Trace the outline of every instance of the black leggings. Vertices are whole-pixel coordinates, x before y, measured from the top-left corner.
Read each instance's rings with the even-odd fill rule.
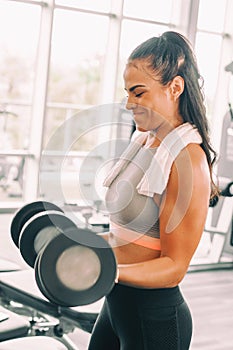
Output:
[[[105,302],[94,327],[88,349],[91,350],[188,350],[189,348],[192,335],[192,318],[188,307],[178,287],[158,289],[140,289],[117,284],[106,298]]]

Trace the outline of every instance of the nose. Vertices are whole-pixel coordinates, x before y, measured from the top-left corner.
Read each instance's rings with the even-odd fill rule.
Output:
[[[132,98],[128,97],[126,101],[126,106],[125,104],[126,108],[126,109],[131,110],[133,110],[137,106],[135,102],[133,102]]]

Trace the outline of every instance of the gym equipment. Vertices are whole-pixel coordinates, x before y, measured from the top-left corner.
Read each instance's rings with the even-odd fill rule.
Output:
[[[7,272],[20,270],[20,266],[19,266],[15,263],[11,261],[1,258],[0,259],[0,272]]]
[[[225,197],[232,197],[233,195],[233,181],[232,181],[229,183],[228,184],[221,192],[221,195]]]
[[[74,344],[69,337],[69,334],[73,332],[77,326],[83,334],[86,333],[86,337],[91,332],[99,312],[103,304],[104,298],[101,299],[91,304],[73,307],[60,306],[48,301],[41,292],[38,287],[34,277],[34,272],[32,269],[24,270],[7,273],[0,273],[0,304],[5,306],[7,314],[9,309],[17,314],[26,316],[30,321],[30,328],[29,332],[31,340],[31,344],[37,345],[37,338],[40,345],[38,336],[43,335],[46,340],[49,336],[61,341],[69,350],[78,350],[78,346]],[[29,349],[29,341],[25,341],[25,348],[23,348],[24,341],[19,349]],[[47,343],[50,344],[52,349],[57,349],[57,347],[52,347],[52,341]],[[13,343],[17,349],[18,342]],[[12,344],[9,340],[9,345]],[[1,350],[1,342],[0,347]]]
[[[218,196],[216,196],[210,200],[209,207],[215,207],[218,203],[220,197],[232,197],[233,195],[233,181],[230,181],[230,183],[228,178],[221,178],[220,176],[220,181],[219,185],[220,195]]]
[[[43,336],[38,336],[36,337],[26,337],[15,339],[5,341],[1,343],[0,344],[0,350],[11,350],[15,349],[20,350],[28,350],[35,349],[52,350],[50,349],[57,350],[65,350],[68,348],[62,344],[58,340],[51,338]]]
[[[209,248],[206,255],[200,258],[196,261],[193,259],[188,271],[199,271],[204,270],[228,268],[232,269],[233,265],[233,260],[232,256],[233,250],[233,241],[231,241],[233,232],[233,195],[232,191],[233,187],[233,182],[228,178],[219,178],[220,195],[216,200],[211,203],[208,213],[204,231],[205,237],[209,238]],[[202,240],[204,238],[203,234]]]
[[[90,304],[100,299],[110,292],[115,282],[116,274],[116,261],[114,253],[110,246],[102,237],[97,235],[89,229],[84,229],[78,228],[74,222],[64,214],[62,210],[51,203],[42,201],[28,204],[18,211],[12,221],[11,230],[12,239],[20,251],[22,256],[29,266],[34,267],[35,271],[35,279],[40,290],[45,297],[53,303],[62,306],[73,306]]]
[[[30,328],[30,324],[28,320],[25,318],[12,312],[1,306],[0,307],[0,342],[10,339],[20,337],[26,336],[27,335]]]

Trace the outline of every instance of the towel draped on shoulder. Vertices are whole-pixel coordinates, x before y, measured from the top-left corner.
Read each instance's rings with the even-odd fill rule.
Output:
[[[162,194],[167,185],[172,165],[175,159],[183,148],[184,148],[191,143],[202,144],[202,139],[196,127],[187,122],[174,129],[163,139],[154,155],[150,165],[137,186],[138,193],[148,196],[153,197],[155,193]],[[123,170],[127,165],[135,156],[139,150],[143,145],[148,134],[145,132],[136,137],[129,145],[112,168],[105,179],[103,185],[108,188],[114,180]]]

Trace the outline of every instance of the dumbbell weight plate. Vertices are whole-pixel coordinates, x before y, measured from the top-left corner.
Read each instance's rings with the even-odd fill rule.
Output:
[[[38,213],[31,217],[25,224],[22,229],[20,233],[19,240],[19,248],[22,256],[26,262],[29,266],[34,267],[35,261],[37,256],[39,252],[36,248],[36,242],[40,249],[44,246],[56,236],[61,233],[68,228],[77,228],[73,221],[68,218],[64,213],[57,211],[53,211],[51,210]]]
[[[18,210],[14,216],[13,219],[11,223],[10,230],[12,239],[16,246],[19,247],[19,239],[20,233],[24,225],[31,217],[40,212],[51,210],[62,212],[64,211],[56,205],[50,202],[44,201],[36,201],[31,203],[27,204]]]
[[[93,303],[109,293],[114,285],[116,276],[116,261],[114,253],[110,246],[103,238],[88,230],[71,228],[61,235],[53,239],[40,253],[37,257],[35,264],[35,274],[37,285],[44,296],[51,302],[58,305],[68,307],[85,305]],[[89,245],[92,239],[99,244]],[[75,241],[66,236],[76,236]],[[86,239],[87,245],[83,244]],[[80,237],[80,244],[77,242]]]

